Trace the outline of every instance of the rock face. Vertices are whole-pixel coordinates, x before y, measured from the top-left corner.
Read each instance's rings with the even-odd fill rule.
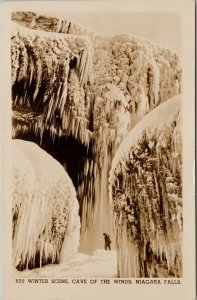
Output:
[[[183,224],[182,215],[182,175],[181,124],[180,101],[178,96],[167,101],[156,108],[134,127],[120,146],[113,160],[110,178],[110,197],[113,203],[114,217],[114,224],[116,233],[118,249],[118,269],[120,277],[157,277],[182,276],[182,228]]]
[[[80,222],[78,212],[79,208],[75,190],[71,181],[62,166],[38,146],[34,143],[20,140],[14,140],[13,143],[13,264],[19,271],[28,268],[40,267],[48,263],[58,263],[60,260],[65,262],[71,258],[77,250],[79,241]]]
[[[103,229],[104,220],[109,220],[108,175],[112,159],[119,145],[131,128],[146,114],[164,101],[180,93],[181,89],[181,69],[178,56],[168,49],[159,46],[148,40],[136,36],[122,35],[110,37],[102,37],[98,34],[71,22],[51,17],[41,16],[34,13],[13,13],[12,50],[12,83],[13,111],[13,137],[21,137],[27,133],[34,133],[36,137],[35,142],[42,144],[42,139],[46,132],[50,132],[50,143],[55,142],[60,137],[70,136],[87,147],[92,149],[93,155],[85,160],[82,180],[77,186],[77,197],[79,201],[82,214],[81,244],[82,248],[87,246],[89,239],[94,249],[94,242],[98,235]],[[111,223],[105,224],[108,228]]]

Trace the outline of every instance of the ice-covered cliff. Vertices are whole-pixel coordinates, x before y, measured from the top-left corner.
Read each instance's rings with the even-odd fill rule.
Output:
[[[50,139],[47,135],[48,148],[53,144],[57,147],[60,138],[64,139],[71,137],[87,148],[87,154],[91,150],[92,155],[81,159],[84,165],[83,171],[78,174],[79,181],[76,186],[80,207],[82,225],[81,234],[81,245],[83,249],[94,247],[98,234],[111,226],[111,208],[109,204],[108,187],[108,177],[112,159],[119,145],[132,127],[146,114],[164,101],[180,93],[181,89],[181,69],[178,56],[170,50],[141,37],[124,35],[109,37],[102,37],[95,33],[71,22],[26,12],[26,13],[13,13],[12,50],[12,86],[13,108],[13,137],[27,138],[30,134],[36,143],[40,143],[42,148],[45,135],[50,133]]]
[[[25,27],[33,29],[45,31],[50,32],[63,33],[68,34],[88,36],[91,40],[98,36],[98,33],[88,28],[74,22],[70,21],[70,20],[57,17],[42,15],[37,14],[39,13],[29,12],[13,12],[12,15],[12,20],[17,23]]]
[[[13,140],[13,187],[12,191],[13,199],[13,263],[16,268],[20,270],[28,268],[40,267],[48,263],[66,262],[73,257],[77,250],[79,243],[80,222],[78,213],[79,207],[74,186],[62,166],[47,153],[34,143],[20,140]]]
[[[181,128],[181,107],[180,97],[177,96],[161,104],[140,121],[131,131],[122,143],[117,151],[112,163],[112,168],[110,172],[110,198],[113,203],[114,219],[114,226],[116,234],[118,249],[118,271],[120,277],[157,277],[182,276],[182,228],[183,224],[182,215],[182,151]]]

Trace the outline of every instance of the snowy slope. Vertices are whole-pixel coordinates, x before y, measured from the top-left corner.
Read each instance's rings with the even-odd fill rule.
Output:
[[[117,269],[116,252],[114,251],[96,250],[91,256],[81,253],[77,253],[72,260],[67,263],[68,264],[50,265],[45,266],[42,268],[37,268],[37,269],[20,272],[15,271],[15,276],[42,278],[42,277],[51,278],[49,277],[60,278],[110,278],[117,277]]]

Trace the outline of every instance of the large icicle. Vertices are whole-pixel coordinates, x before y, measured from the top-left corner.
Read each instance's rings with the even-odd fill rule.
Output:
[[[13,143],[13,264],[20,270],[27,268],[41,267],[43,265],[49,263],[58,263],[60,260],[65,262],[71,258],[77,250],[79,242],[80,223],[78,213],[78,203],[75,190],[71,181],[61,165],[37,145],[33,143],[20,140],[14,140]]]

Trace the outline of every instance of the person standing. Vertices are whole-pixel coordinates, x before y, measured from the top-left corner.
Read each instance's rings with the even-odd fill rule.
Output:
[[[111,250],[111,241],[110,237],[107,233],[103,233],[105,244],[105,250],[109,250],[107,249]]]

